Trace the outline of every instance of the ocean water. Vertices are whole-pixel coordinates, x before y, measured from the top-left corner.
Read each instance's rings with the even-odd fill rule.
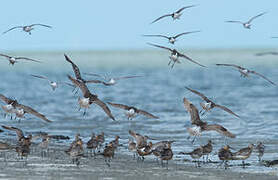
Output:
[[[245,147],[250,143],[264,142],[266,149],[263,159],[272,160],[277,158],[278,140],[277,122],[278,112],[278,88],[258,76],[253,76],[246,78],[241,78],[238,71],[229,67],[216,67],[215,63],[228,63],[237,64],[259,72],[278,84],[278,61],[276,56],[255,56],[254,53],[269,51],[265,49],[236,49],[216,50],[196,50],[184,51],[190,57],[207,66],[207,68],[200,67],[184,59],[181,64],[176,64],[173,69],[167,66],[169,53],[162,51],[122,51],[46,52],[11,52],[10,54],[21,56],[25,56],[43,61],[43,63],[38,63],[22,61],[12,67],[5,59],[1,58],[0,65],[0,93],[16,99],[21,103],[32,107],[47,116],[53,123],[47,123],[29,114],[20,122],[1,116],[1,124],[21,128],[26,134],[30,133],[35,134],[41,131],[51,134],[62,134],[73,138],[76,133],[80,133],[84,141],[88,140],[92,132],[99,133],[103,131],[108,141],[113,139],[115,135],[119,135],[121,144],[126,145],[129,137],[128,130],[133,130],[141,134],[151,136],[155,141],[164,140],[175,140],[173,147],[175,154],[182,151],[190,151],[202,144],[206,144],[208,139],[212,139],[216,153],[226,142],[236,149]],[[64,58],[63,53],[67,54],[79,67],[82,73],[89,72],[114,77],[133,75],[143,76],[139,78],[121,80],[114,86],[105,87],[99,84],[89,84],[88,86],[91,92],[97,94],[99,98],[105,102],[111,102],[131,105],[149,112],[161,118],[157,119],[149,119],[143,116],[138,116],[131,121],[126,118],[122,109],[110,108],[117,121],[111,121],[99,106],[92,105],[84,117],[82,110],[78,111],[77,99],[81,92],[75,95],[70,87],[62,85],[53,92],[47,81],[31,77],[30,74],[43,75],[54,81],[54,80],[69,82],[66,75],[73,74],[71,66]],[[190,127],[190,115],[185,109],[182,100],[184,96],[200,109],[201,98],[185,89],[184,86],[200,91],[216,103],[226,106],[242,117],[240,119],[220,109],[214,109],[201,118],[209,123],[219,123],[236,135],[235,139],[224,139],[221,135],[214,132],[207,132],[192,145],[188,138],[185,126]],[[253,151],[252,155],[246,162],[253,164],[245,170],[239,167],[232,168],[234,170],[252,172],[270,172],[269,168],[262,167],[257,162],[257,153]],[[1,139],[16,139],[15,133],[6,131],[0,134]],[[82,74],[84,79],[91,79],[96,78]],[[173,159],[178,160],[184,158],[176,154]],[[127,149],[121,148],[121,153],[128,153]],[[213,155],[212,160],[218,160],[217,155]]]

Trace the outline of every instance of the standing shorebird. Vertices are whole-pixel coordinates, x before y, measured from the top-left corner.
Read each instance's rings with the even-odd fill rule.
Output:
[[[133,118],[138,114],[144,115],[145,116],[149,118],[158,119],[160,118],[151,114],[146,111],[139,109],[136,108],[132,106],[129,106],[121,104],[112,103],[110,102],[106,102],[110,105],[114,107],[122,109],[127,110],[126,117],[127,115],[128,120],[132,120],[132,118]]]
[[[106,104],[99,99],[97,95],[91,93],[85,83],[79,80],[72,78],[69,74],[68,77],[72,82],[75,86],[79,87],[83,94],[83,98],[79,100],[80,107],[90,108],[89,107],[92,103],[96,104],[101,107],[106,114],[113,120],[115,120],[115,119],[112,114],[110,110]],[[82,106],[81,105],[82,103]]]
[[[247,22],[237,21],[227,21],[225,22],[232,23],[237,23],[242,24],[244,28],[249,29],[251,29],[251,24],[252,26],[251,22],[255,19],[265,14],[266,14],[266,12],[262,12],[264,13],[261,13],[253,17],[249,20]]]
[[[18,100],[13,100],[8,98],[1,94],[0,95],[0,99],[9,105],[9,104],[12,105],[15,110],[14,112],[16,115],[16,117],[20,118],[24,118],[24,115],[27,113],[31,114],[38,117],[39,118],[47,122],[53,122],[48,119],[43,114],[39,113],[32,108],[28,106],[22,105],[24,104],[20,104],[16,101]]]
[[[0,56],[5,57],[9,62],[9,64],[14,65],[14,64],[19,62],[19,60],[24,60],[36,62],[40,63],[42,62],[34,59],[33,59],[25,57],[15,57],[3,54],[0,54]]]
[[[168,39],[168,42],[172,44],[174,44],[177,40],[177,38],[184,35],[194,33],[199,32],[201,31],[191,31],[189,32],[185,32],[178,34],[174,36],[159,35],[144,35],[142,36],[149,37],[160,37]]]
[[[179,61],[180,56],[181,57],[186,59],[202,67],[207,67],[195,61],[189,57],[183,54],[178,52],[176,49],[172,49],[167,47],[162,46],[150,43],[146,43],[152,46],[154,46],[160,48],[165,49],[171,52],[171,55],[169,56],[170,60],[168,64],[168,67],[170,64],[172,69],[173,68],[176,62],[177,63],[181,63],[181,61]],[[172,66],[171,64],[172,62]]]
[[[203,94],[197,91],[187,87],[184,87],[188,90],[198,95],[205,101],[207,102],[203,103],[200,103],[200,104],[202,108],[203,111],[204,109],[204,113],[202,114],[200,115],[202,115],[206,112],[207,112],[216,107],[221,109],[229,113],[234,115],[239,118],[240,118],[239,116],[229,109],[227,107],[219,105],[215,103],[208,98]]]
[[[191,124],[194,125],[193,128],[187,128],[189,133],[191,132],[191,135],[194,135],[193,143],[194,142],[196,135],[202,135],[200,134],[204,131],[215,131],[223,135],[231,138],[235,138],[236,136],[230,132],[225,128],[222,126],[217,124],[213,124],[209,125],[208,123],[203,121],[200,119],[198,109],[189,101],[185,98],[183,100],[186,110],[190,113],[191,119]]]
[[[92,133],[91,138],[87,143],[87,149],[90,149],[91,151],[91,157],[92,155],[92,150],[94,155],[95,155],[95,150],[96,150],[98,146],[98,142],[96,138],[95,133]]]
[[[143,76],[129,76],[115,77],[107,78],[107,77],[92,73],[85,73],[83,74],[94,76],[100,77],[104,79],[106,81],[96,80],[90,80],[86,82],[93,83],[100,83],[106,86],[112,86],[116,84],[118,83],[116,82],[122,79],[127,79],[141,77]]]
[[[231,160],[232,160],[232,152],[230,151],[230,147],[229,145],[225,145],[223,148],[219,149],[218,154],[219,159],[223,161],[222,162],[219,166],[221,166],[224,162],[225,169],[227,169],[228,165],[228,161]]]
[[[172,13],[163,15],[164,16],[161,16],[150,23],[152,24],[158,21],[163,18],[167,17],[171,17],[174,19],[172,20],[180,19],[181,14],[182,16],[182,11],[185,9],[197,6],[195,5],[189,5],[191,6],[187,6],[183,7],[176,11]]]
[[[258,143],[255,148],[257,150],[258,154],[259,163],[260,161],[261,163],[262,157],[264,154],[265,149],[265,145],[261,142],[258,142]]]
[[[242,160],[243,169],[245,166],[244,160],[245,160],[250,157],[250,156],[252,153],[254,146],[253,144],[249,144],[248,147],[240,149],[240,150],[234,153],[232,153],[232,160]]]
[[[30,24],[32,25],[20,26],[16,26],[7,30],[8,31],[6,31],[1,34],[4,34],[12,30],[20,28],[25,32],[29,33],[30,36],[31,34],[31,32],[34,28],[34,26],[40,26],[49,28],[53,28],[51,26],[42,24]]]
[[[201,147],[199,147],[190,152],[181,152],[178,154],[190,155],[192,159],[200,159],[203,155],[203,148]],[[198,161],[197,160],[196,167],[200,167],[200,162]]]
[[[201,146],[203,150],[203,158],[205,154],[207,156],[206,159],[207,163],[209,160],[209,154],[212,152],[213,148],[212,144],[213,144],[211,140],[209,140],[207,144],[202,146]]]
[[[105,162],[109,168],[110,166],[111,160],[114,156],[115,151],[115,147],[113,147],[113,145],[109,143],[109,144],[106,145],[102,153],[99,154],[103,156],[104,156]]]
[[[136,147],[137,149],[141,149],[145,147],[147,144],[147,140],[150,139],[148,136],[144,136],[131,130],[129,130],[129,134],[133,137],[134,137],[134,138],[136,142]]]
[[[163,161],[166,161],[166,165],[168,170],[168,161],[172,159],[173,155],[172,149],[171,148],[171,144],[176,141],[162,141],[152,144],[152,153],[157,157],[161,159],[161,164],[163,167]]]
[[[80,134],[76,134],[75,140],[72,142],[70,147],[64,152],[66,153],[72,158],[72,162],[73,164],[76,163],[77,167],[80,163],[80,159],[84,154],[83,146],[83,142],[81,138],[80,140]]]
[[[270,83],[274,85],[276,85],[276,84],[261,74],[256,72],[257,71],[250,70],[246,68],[244,68],[240,66],[232,64],[215,64],[218,66],[230,66],[236,68],[237,68],[241,75],[241,77],[249,77],[250,72],[252,74],[253,74],[257,75],[268,81]]]
[[[64,82],[59,82],[53,81],[49,79],[45,76],[35,75],[31,74],[31,76],[38,78],[43,79],[48,81],[53,91],[60,85],[58,84],[65,84],[70,86],[74,86],[72,84]]]
[[[128,144],[128,150],[133,153],[133,157],[135,160],[136,152],[137,152],[136,147],[136,143],[131,139],[129,139]]]

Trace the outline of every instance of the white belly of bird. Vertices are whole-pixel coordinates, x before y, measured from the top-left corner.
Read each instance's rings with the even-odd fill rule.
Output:
[[[89,108],[90,104],[89,103],[89,98],[80,98],[78,101],[79,104],[81,108]]]
[[[54,91],[58,86],[59,85],[55,82],[51,82],[50,85]]]
[[[176,54],[171,54],[170,59],[174,61],[174,62],[178,61],[178,55]]]
[[[192,136],[201,136],[201,128],[198,126],[194,126],[190,128],[187,128],[187,132]]]
[[[111,78],[108,82],[108,84],[112,85],[116,84],[116,83],[115,79]]]
[[[24,31],[29,32],[32,30],[32,27],[28,26],[27,25],[24,29]]]
[[[14,109],[15,110],[11,104],[7,104],[9,105],[3,105],[1,106],[3,110],[7,113],[14,113]]]
[[[202,108],[207,111],[209,111],[211,108],[211,102],[206,103],[208,102],[205,102],[201,103]]]
[[[173,20],[178,19],[179,19],[182,14],[180,13],[174,13]]]
[[[25,113],[23,109],[16,109],[15,113],[17,117],[22,118],[23,117]]]
[[[170,37],[169,42],[173,44],[176,40],[174,39],[176,38],[171,38]]]
[[[248,23],[244,23],[246,24],[243,24],[245,28],[250,28],[251,26],[252,25]]]
[[[132,118],[136,116],[136,114],[134,110],[135,109],[129,109],[131,110],[127,111],[126,115],[128,118]]]

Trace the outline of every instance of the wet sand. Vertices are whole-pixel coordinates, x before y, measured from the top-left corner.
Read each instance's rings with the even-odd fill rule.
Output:
[[[85,179],[131,179],[135,180],[148,179],[193,179],[191,180],[202,179],[206,180],[211,179],[239,179],[252,180],[256,179],[260,180],[271,179],[278,179],[274,168],[272,173],[265,174],[261,173],[251,173],[235,172],[230,169],[225,170],[223,167],[215,168],[209,168],[207,164],[205,167],[196,168],[193,163],[185,164],[176,160],[169,161],[168,169],[157,162],[153,156],[146,157],[145,161],[138,161],[137,159],[133,159],[133,155],[125,155],[120,151],[116,152],[115,157],[111,162],[110,167],[107,166],[102,156],[99,155],[94,157],[82,157],[79,166],[71,163],[71,159],[62,151],[67,148],[61,146],[57,148],[49,150],[50,154],[48,157],[41,158],[41,152],[37,147],[33,148],[31,154],[28,158],[26,163],[25,159],[14,158],[17,156],[15,152],[6,152],[7,161],[5,163],[2,152],[0,166],[0,178],[7,179]]]

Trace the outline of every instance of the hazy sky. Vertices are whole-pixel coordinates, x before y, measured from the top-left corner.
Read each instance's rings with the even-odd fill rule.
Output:
[[[31,36],[19,29],[10,32],[0,36],[0,50],[65,50],[86,50],[117,49],[154,49],[145,43],[150,42],[170,46],[165,39],[141,37],[142,34],[163,34],[172,35],[187,31],[201,30],[202,32],[181,37],[177,42],[176,46],[190,48],[200,48],[271,47],[275,47],[278,43],[278,39],[271,39],[270,36],[278,36],[278,0],[272,0],[265,1],[259,0],[141,0],[137,1],[133,0],[103,0],[99,1],[93,0],[47,0],[43,1],[33,0],[10,0],[1,2],[0,20],[0,31],[2,32],[14,26],[37,23],[41,23],[53,26],[53,29],[38,27],[33,31]],[[199,6],[185,10],[180,20],[174,21],[168,17],[154,24],[150,24],[151,21],[164,14],[170,13],[184,6],[195,4]],[[251,30],[245,29],[239,24],[235,24],[225,23],[226,20],[247,20],[251,17],[265,11],[269,12],[255,20]]]

